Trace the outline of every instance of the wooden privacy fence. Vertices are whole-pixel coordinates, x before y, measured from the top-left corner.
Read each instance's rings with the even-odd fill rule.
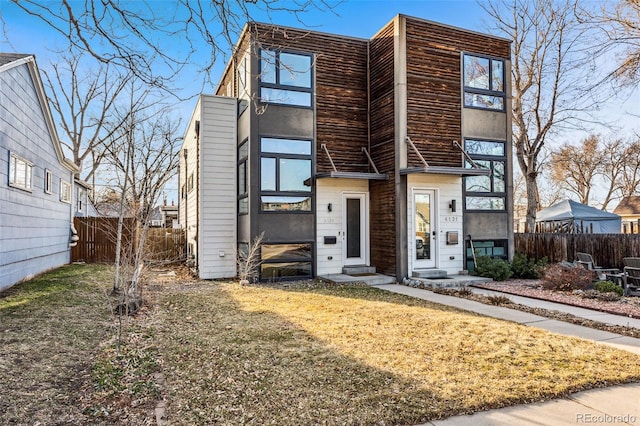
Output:
[[[622,261],[623,257],[640,257],[640,234],[570,234],[548,233],[516,233],[515,238],[515,252],[525,253],[529,257],[539,259],[545,256],[552,263],[566,261],[573,262],[576,258],[576,252],[584,252],[592,255],[597,265],[605,267],[616,267],[622,269],[623,265]]]
[[[108,263],[115,262],[116,252],[116,239],[118,224],[118,218],[93,217],[85,218],[75,217],[74,223],[79,239],[76,246],[72,248],[72,262],[83,261],[87,263]],[[167,261],[176,262],[185,259],[185,246],[186,242],[184,230],[180,229],[158,228],[148,228],[144,250],[145,260],[156,261]],[[122,253],[134,246],[140,235],[141,230],[136,220],[131,218],[125,218],[123,224]]]

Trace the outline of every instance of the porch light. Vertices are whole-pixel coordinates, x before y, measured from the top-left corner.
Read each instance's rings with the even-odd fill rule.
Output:
[[[449,208],[451,211],[452,212],[456,212],[456,201],[454,198],[449,204]]]

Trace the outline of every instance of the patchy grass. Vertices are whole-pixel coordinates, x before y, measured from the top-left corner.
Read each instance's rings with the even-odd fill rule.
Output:
[[[407,424],[525,402],[540,401],[584,389],[640,379],[640,357],[578,339],[567,338],[536,329],[467,313],[367,287],[307,288],[244,287],[231,284],[211,283],[159,294],[153,322],[163,359],[169,422],[173,424]]]
[[[92,360],[98,352],[99,345],[110,336],[111,317],[105,284],[110,282],[110,268],[103,266],[67,266],[22,283],[0,293],[0,384],[0,424],[88,424],[81,402],[86,387],[91,385]]]
[[[558,336],[537,329],[499,321],[364,286],[337,287],[306,284],[287,288],[243,286],[214,282],[156,281],[146,288],[151,302],[138,316],[129,320],[122,343],[116,347],[112,301],[107,295],[113,274],[109,266],[68,266],[0,293],[0,424],[155,424],[154,408],[161,399],[166,403],[169,424],[281,424],[409,424],[502,406],[547,399],[583,389],[640,379],[640,357],[585,341]]]

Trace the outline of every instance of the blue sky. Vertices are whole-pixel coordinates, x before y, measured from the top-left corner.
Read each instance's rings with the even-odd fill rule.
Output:
[[[483,32],[491,32],[485,13],[476,0],[345,0],[332,11],[314,12],[303,16],[303,20],[308,29],[369,39],[398,13],[414,16],[450,25]],[[57,56],[49,50],[66,46],[66,42],[37,18],[27,15],[8,0],[0,0],[0,9],[4,23],[4,33],[0,35],[0,51],[27,53],[35,54],[40,68],[46,69],[50,61],[55,60]],[[615,119],[624,129],[623,135],[630,135],[632,130],[639,131],[638,119],[627,114],[631,112],[640,113],[639,88],[634,94],[623,100],[617,99],[609,104],[604,104],[600,110],[601,116],[607,119]],[[285,26],[300,27],[304,25],[288,13],[276,13],[271,20],[275,23]],[[183,124],[187,122],[196,100],[192,98],[178,105],[177,114],[181,115]],[[200,92],[201,84],[192,77],[193,73],[185,73],[185,77],[180,80],[189,82],[185,93],[192,96]],[[216,64],[211,76],[212,83],[217,83],[224,68],[226,58],[221,57]],[[150,0],[156,11],[170,9],[173,2]],[[561,139],[576,142],[587,135],[574,132]],[[269,17],[257,13],[253,18],[258,21],[269,22]],[[167,40],[167,48],[178,48],[179,44],[176,40]],[[204,92],[213,93],[214,87],[205,87]],[[208,52],[205,45],[202,52]],[[610,131],[602,130],[606,134]]]

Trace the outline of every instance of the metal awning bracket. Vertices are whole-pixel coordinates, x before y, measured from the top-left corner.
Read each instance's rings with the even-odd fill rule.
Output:
[[[477,164],[460,144],[457,140],[453,140],[452,142],[454,147],[455,147],[459,148],[466,160],[471,164],[474,169],[481,169],[482,167]]]
[[[322,145],[321,143],[321,148],[323,149],[327,156],[329,160],[331,165],[334,172],[337,172],[337,170],[330,154],[326,146],[327,145],[323,143]]]
[[[420,160],[424,166],[425,173],[429,168],[429,164],[426,161],[413,142],[409,136],[408,135],[405,139],[406,143],[411,147]]]
[[[375,174],[379,174],[379,172],[371,157],[366,148],[367,147],[361,147],[362,151],[366,156],[369,162],[375,173]]]

